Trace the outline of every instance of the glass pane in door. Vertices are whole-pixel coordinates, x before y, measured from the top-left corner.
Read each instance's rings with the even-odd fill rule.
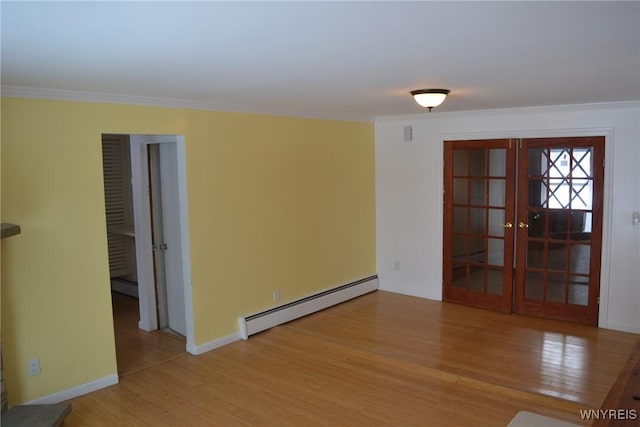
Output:
[[[507,180],[507,157],[514,155],[508,149],[508,139],[507,140],[475,141],[471,144],[467,141],[445,143],[445,213],[450,228],[445,231],[445,282],[444,287],[445,299],[503,310],[510,309],[512,265],[512,251],[505,253],[505,246],[513,246],[513,230],[504,227],[513,215],[513,206],[509,207],[507,193],[514,190],[514,183]],[[509,295],[505,295],[505,284],[508,284]]]
[[[525,140],[525,148],[520,152],[519,201],[518,216],[525,219],[519,224],[518,239],[524,241],[518,243],[516,287],[524,287],[516,292],[517,311],[558,318],[593,323],[597,321],[597,303],[593,293],[598,285],[598,277],[594,273],[594,265],[599,269],[599,259],[593,259],[593,246],[597,244],[599,252],[601,234],[594,234],[593,218],[598,217],[598,231],[601,232],[602,161],[605,141],[600,137],[577,137],[575,138],[535,139]],[[596,157],[600,166],[594,167]]]

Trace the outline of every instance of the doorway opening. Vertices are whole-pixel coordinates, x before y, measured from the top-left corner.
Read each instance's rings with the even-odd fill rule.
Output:
[[[119,374],[123,375],[170,359],[184,353],[193,343],[186,195],[186,179],[183,137],[174,135],[124,135],[106,134],[102,136],[106,215],[114,323]]]
[[[581,137],[445,141],[444,252],[443,296],[445,301],[457,302],[507,312],[513,312],[594,325],[598,322],[602,237],[604,172],[604,136]]]

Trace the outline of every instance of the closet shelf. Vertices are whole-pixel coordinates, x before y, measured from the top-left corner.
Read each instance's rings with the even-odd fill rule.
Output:
[[[130,237],[135,238],[135,234],[134,227],[133,225],[115,225],[111,226],[108,226],[107,231],[112,234],[121,235]]]

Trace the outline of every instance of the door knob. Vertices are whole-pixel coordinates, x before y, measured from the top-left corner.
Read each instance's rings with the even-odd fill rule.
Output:
[[[529,224],[526,224],[522,222],[519,222],[518,227],[521,228],[528,228],[529,226]]]
[[[512,228],[513,226],[513,224],[509,222],[506,223],[502,225],[505,228]]]

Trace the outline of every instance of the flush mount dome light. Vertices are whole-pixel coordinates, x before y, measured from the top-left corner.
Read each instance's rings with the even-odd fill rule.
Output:
[[[446,96],[450,93],[450,89],[420,89],[418,90],[414,90],[410,92],[414,98],[417,103],[423,107],[428,108],[430,112],[434,106],[435,107],[439,105],[445,100]]]

